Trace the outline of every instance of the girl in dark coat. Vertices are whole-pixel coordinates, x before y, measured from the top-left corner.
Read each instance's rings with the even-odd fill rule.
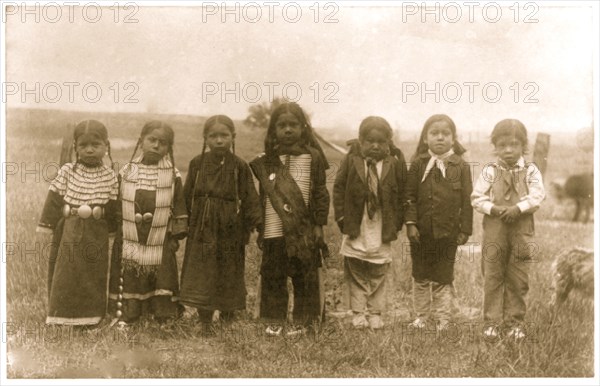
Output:
[[[417,318],[411,325],[417,328],[424,328],[431,306],[439,330],[444,330],[448,328],[450,320],[453,291],[454,265],[457,246],[465,244],[472,233],[472,221],[473,211],[470,200],[472,189],[471,169],[461,156],[466,151],[457,141],[456,127],[450,117],[441,114],[430,117],[424,125],[416,152],[409,169],[406,195],[407,201],[406,222],[412,260],[413,292],[413,304]]]
[[[246,292],[244,276],[245,268],[245,249],[251,231],[260,227],[262,219],[259,198],[254,185],[250,169],[246,162],[235,155],[235,130],[233,121],[223,114],[208,119],[204,126],[204,143],[202,154],[191,160],[184,188],[184,193],[190,217],[190,235],[187,241],[181,280],[181,303],[197,308],[201,320],[205,323],[210,323],[215,310],[219,310],[221,318],[225,320],[231,318],[233,311],[246,309]]]

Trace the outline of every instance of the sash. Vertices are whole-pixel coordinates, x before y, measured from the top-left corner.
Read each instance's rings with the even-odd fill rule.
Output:
[[[308,263],[314,261],[316,243],[314,237],[310,211],[305,203],[300,189],[278,157],[270,157],[262,156],[251,162],[250,166],[260,183],[263,190],[268,197],[275,211],[281,219],[288,257],[296,256],[303,262]],[[311,162],[317,162],[313,157]]]

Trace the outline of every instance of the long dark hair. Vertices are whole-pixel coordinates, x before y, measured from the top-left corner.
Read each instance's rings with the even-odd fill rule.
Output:
[[[302,130],[300,145],[309,146],[316,149],[320,154],[322,158],[326,169],[329,167],[326,157],[314,133],[314,129],[312,127],[308,118],[300,106],[294,102],[285,102],[275,108],[275,109],[271,115],[265,139],[265,154],[268,156],[275,156],[278,143],[277,144],[276,131],[276,124],[280,116],[285,113],[289,113],[295,116],[298,121],[300,122]]]
[[[436,122],[441,121],[448,123],[450,129],[452,133],[454,142],[452,148],[455,154],[460,155],[464,154],[466,150],[459,142],[457,138],[457,133],[456,126],[452,119],[448,116],[444,114],[435,114],[428,118],[425,123],[422,130],[415,152],[412,157],[412,160],[414,160],[420,155],[427,152],[429,148],[426,142],[425,142],[427,135],[428,130],[431,125]]]

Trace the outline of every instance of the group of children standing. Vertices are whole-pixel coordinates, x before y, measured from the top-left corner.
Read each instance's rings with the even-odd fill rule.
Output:
[[[108,311],[123,324],[133,323],[148,311],[161,323],[181,316],[183,305],[196,308],[201,321],[210,324],[218,309],[221,320],[231,320],[234,311],[246,308],[246,292],[244,280],[245,248],[253,231],[258,231],[257,242],[263,253],[260,271],[260,315],[265,321],[267,335],[300,334],[324,319],[321,266],[326,250],[323,231],[331,205],[325,177],[329,164],[303,109],[292,101],[279,106],[272,112],[265,139],[264,153],[248,164],[236,155],[234,122],[224,114],[211,117],[204,124],[202,153],[191,160],[185,182],[174,165],[174,130],[164,122],[152,121],[144,126],[130,160],[117,175],[102,159],[111,153],[107,130],[99,121],[90,120],[79,123],[74,130],[75,162],[64,165],[51,185],[37,230],[54,233],[48,278],[48,324],[97,325]],[[360,123],[357,140],[349,141],[350,148],[337,173],[333,189],[334,218],[343,236],[341,248],[354,328],[382,329],[386,306],[387,277],[394,255],[392,244],[405,223],[412,259],[414,321],[410,325],[414,328],[425,328],[432,318],[440,331],[448,328],[451,318],[456,247],[466,243],[472,232],[473,207],[484,214],[483,256],[485,336],[496,337],[503,323],[510,335],[521,339],[528,282],[528,245],[533,235],[533,214],[545,196],[539,169],[522,158],[527,149],[527,131],[517,119],[500,121],[490,135],[499,160],[485,168],[473,187],[470,165],[461,157],[465,150],[458,141],[455,123],[446,115],[434,115],[426,121],[409,167],[402,152],[392,142],[393,130],[385,119],[371,115]],[[184,237],[187,238],[180,285],[175,253]],[[288,323],[288,276],[293,284],[293,323]],[[109,260],[109,237],[116,235]],[[253,174],[260,188],[256,192]]]

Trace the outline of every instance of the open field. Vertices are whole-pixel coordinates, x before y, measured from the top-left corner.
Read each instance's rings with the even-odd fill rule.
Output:
[[[405,327],[411,319],[411,293],[410,259],[404,231],[395,245],[396,256],[392,274],[394,282],[385,319],[388,328],[378,332],[352,330],[345,315],[342,261],[336,254],[327,261],[326,285],[329,316],[320,334],[290,339],[264,337],[261,325],[248,312],[212,334],[206,334],[193,319],[183,319],[162,328],[150,318],[124,332],[105,325],[96,330],[85,331],[64,327],[45,327],[47,258],[44,246],[50,240],[37,235],[35,231],[50,180],[60,153],[60,144],[66,125],[89,117],[83,113],[35,110],[9,110],[7,116],[7,242],[11,247],[6,257],[7,281],[7,322],[5,338],[8,342],[8,378],[87,378],[294,377],[594,377],[594,323],[593,302],[575,297],[555,313],[547,306],[552,292],[550,269],[553,257],[559,250],[576,245],[593,249],[593,224],[569,223],[572,206],[558,204],[549,191],[547,200],[536,215],[538,255],[531,270],[528,316],[528,338],[519,345],[506,341],[485,342],[481,335],[482,278],[480,272],[481,215],[475,214],[473,235],[456,264],[457,307],[454,328],[447,335],[438,336],[433,330],[415,334]],[[159,115],[104,113],[91,116],[108,125],[115,163],[123,165],[130,157],[143,123]],[[188,116],[162,116],[176,131],[175,156],[177,167],[185,174],[189,160],[201,151],[201,125],[205,118]],[[573,143],[552,143],[545,181],[592,169],[593,154],[581,150]],[[236,147],[239,155],[248,161],[262,151],[263,131],[252,131],[236,121],[238,130]],[[248,292],[248,311],[253,309],[260,256],[253,241],[247,248],[246,281]],[[493,160],[489,143],[463,143],[469,150],[466,158],[481,165]],[[325,236],[332,252],[338,250],[341,238],[331,213]],[[326,150],[330,162],[329,183],[333,183],[341,155]],[[409,156],[416,143],[399,142],[399,147]],[[183,245],[178,255],[181,268]]]

